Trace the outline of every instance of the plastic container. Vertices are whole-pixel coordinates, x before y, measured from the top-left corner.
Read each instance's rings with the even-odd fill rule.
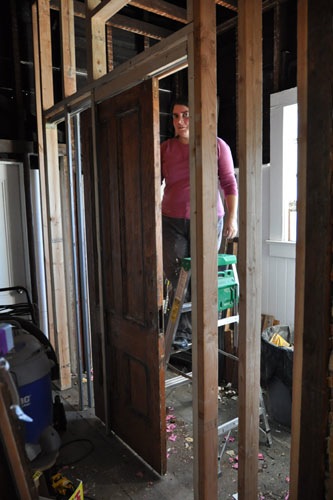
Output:
[[[34,420],[31,422],[25,422],[25,442],[34,444],[38,443],[41,435],[45,428],[52,425],[53,417],[53,403],[52,398],[51,375],[52,362],[48,358],[44,348],[37,339],[23,330],[19,330],[14,337],[14,348],[6,357],[10,366],[10,371],[16,384],[19,394],[21,407],[24,412]]]

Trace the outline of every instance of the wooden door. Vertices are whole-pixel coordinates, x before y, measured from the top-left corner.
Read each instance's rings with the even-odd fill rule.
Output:
[[[157,83],[151,80],[99,104],[97,108],[98,124],[97,138],[101,239],[102,281],[106,346],[106,373],[108,412],[110,420],[110,428],[159,473],[164,473],[166,468],[164,349],[164,339],[161,321],[163,295],[160,200],[159,135],[158,96]]]

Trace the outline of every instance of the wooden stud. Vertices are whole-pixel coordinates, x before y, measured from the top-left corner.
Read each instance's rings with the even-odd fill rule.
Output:
[[[89,81],[98,79],[107,73],[106,42],[106,33],[105,22],[95,17],[96,18],[91,17],[91,12],[100,4],[99,0],[86,0],[86,20],[87,18],[86,27],[87,51],[87,59],[88,79]]]
[[[258,0],[249,1],[241,0],[238,3],[238,39],[239,43],[238,82],[239,111],[238,115],[239,153],[240,224],[239,233],[239,257],[238,264],[241,296],[240,294],[239,353],[239,442],[238,497],[241,500],[257,500],[258,496],[259,406],[260,370],[261,306],[261,249],[262,245],[261,216],[262,207],[261,198],[262,134],[262,2]]]
[[[35,91],[36,95],[36,108],[37,126],[39,171],[40,181],[42,216],[43,235],[44,255],[44,262],[46,282],[47,307],[48,329],[48,334],[51,344],[55,346],[54,322],[53,309],[51,276],[49,238],[48,235],[48,209],[46,191],[45,162],[44,159],[44,145],[43,122],[41,73],[40,60],[38,19],[36,2],[32,7],[33,44],[34,52]]]
[[[64,249],[64,242],[62,224],[61,201],[58,156],[58,137],[56,124],[52,126],[47,125],[45,131],[45,136],[47,155],[47,174],[49,213],[50,244],[52,259],[52,270],[53,292],[54,307],[55,333],[58,359],[60,370],[60,386],[62,390],[67,389],[71,387],[71,377],[69,344],[66,283],[65,272]]]
[[[75,46],[74,10],[73,0],[63,0],[60,4],[61,30],[62,67],[63,96],[66,97],[75,93],[76,91],[76,69]]]
[[[40,71],[42,108],[47,109],[54,104],[53,77],[52,58],[52,45],[51,38],[50,15],[49,0],[37,0],[38,14],[38,26],[39,30],[38,34],[39,38],[39,60],[43,62],[40,66]]]
[[[50,335],[56,349],[60,368],[60,389],[71,388],[71,378],[69,357],[67,311],[64,256],[61,217],[61,204],[59,179],[57,126],[47,127],[41,123],[39,129],[39,140],[43,143],[44,151],[39,152],[41,179],[46,184],[41,186],[43,201],[46,205],[43,216],[46,216],[44,240],[48,238],[47,247],[50,253],[48,291],[51,287],[52,299],[48,298],[48,305],[53,323],[48,325],[51,331]],[[53,105],[54,101],[52,65],[51,34],[49,1],[45,0],[38,0],[37,4],[38,22],[38,33],[34,39],[38,61],[44,61],[39,67],[41,73],[36,76],[36,81],[41,82],[40,89],[40,100],[44,109]]]
[[[333,161],[332,104],[333,45],[332,18],[327,11],[327,0],[298,2],[298,69],[298,190],[297,213],[296,275],[295,328],[295,345],[293,375],[293,391],[291,459],[291,499],[332,498],[332,465],[327,454],[327,440],[331,431],[329,427],[329,402],[330,394],[327,377],[329,373],[331,349],[330,326],[332,319],[331,299],[332,289],[331,277],[332,255],[332,183]]]
[[[216,66],[210,62],[216,58],[215,5],[214,0],[193,0],[193,31],[189,37],[189,63],[190,129],[190,172],[191,194],[191,232],[192,306],[193,346],[192,351],[193,373],[193,424],[194,446],[194,499],[211,500],[217,499],[217,458],[218,374],[217,351],[218,347],[217,306],[217,222],[216,199],[212,194],[217,192],[216,157]]]

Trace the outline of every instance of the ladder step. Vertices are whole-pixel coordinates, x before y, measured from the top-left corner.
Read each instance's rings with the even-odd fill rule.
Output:
[[[220,436],[226,434],[231,430],[238,427],[238,421],[239,421],[238,417],[235,418],[218,426],[218,436]]]
[[[167,379],[165,383],[165,388],[168,389],[178,386],[186,385],[187,384],[192,383],[192,380],[188,377],[192,377],[192,372],[189,372],[187,377],[185,377],[181,375]]]
[[[218,327],[225,325],[227,325],[233,323],[239,323],[239,315],[233,315],[235,316],[231,316],[224,318],[218,320]]]

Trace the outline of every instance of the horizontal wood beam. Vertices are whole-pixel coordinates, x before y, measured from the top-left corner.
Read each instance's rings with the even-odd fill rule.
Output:
[[[187,16],[186,9],[177,6],[169,3],[162,0],[132,0],[131,5],[146,11],[151,12],[164,17],[183,23],[187,23]]]
[[[99,102],[107,98],[130,88],[146,79],[154,76],[158,76],[163,73],[163,75],[172,68],[177,69],[187,61],[187,39],[171,49],[164,47],[165,50],[161,51],[161,46],[155,53],[155,58],[152,53],[148,59],[146,56],[148,49],[129,61],[130,64],[125,63],[112,71],[113,79],[108,79],[108,83],[95,87],[95,101]],[[169,41],[170,38],[164,39]],[[127,65],[126,69],[123,68]]]
[[[186,24],[187,22],[186,9],[182,8],[161,0],[132,0],[130,5],[146,11]],[[236,12],[237,10],[238,0],[231,0],[227,1],[221,0],[215,0],[216,4],[224,7]],[[85,5],[77,0],[74,0],[74,14],[76,17],[85,18]],[[262,7],[263,12],[269,10],[279,4],[285,3],[288,0],[263,0]],[[60,0],[50,0],[50,8],[54,10],[60,10]],[[225,31],[224,26],[231,28],[236,24],[236,18],[231,20],[233,25],[229,27],[229,21],[221,25],[218,29]]]
[[[172,32],[164,28],[139,20],[119,14],[116,14],[106,21],[106,25],[114,27],[154,39],[160,40],[170,35]],[[74,16],[80,18],[85,19],[86,15],[85,7],[83,3],[74,0]],[[50,8],[54,10],[60,10],[60,0],[51,0],[50,4]],[[162,15],[174,19],[175,15],[166,16],[164,12]],[[185,18],[177,19],[178,21],[185,22]]]
[[[137,34],[141,35],[146,36],[153,39],[160,40],[172,34],[172,31],[143,21],[139,21],[135,19],[120,14],[116,14],[108,21],[107,25],[121,29]]]
[[[215,2],[216,4],[224,7],[229,9],[230,10],[237,11],[237,7],[238,1],[236,0],[222,1],[224,0],[215,0]]]
[[[96,96],[100,99],[110,91],[106,86],[112,82],[113,95],[125,89],[121,87],[122,84],[128,87],[136,85],[145,78],[163,73],[170,68],[184,63],[187,59],[187,39],[193,28],[192,24],[188,24],[173,34],[129,60],[119,66],[99,79],[91,82],[75,94],[59,102],[45,111],[44,116],[45,120],[49,122],[59,121],[65,114],[66,110],[71,111],[73,107],[77,109],[86,104],[88,96],[95,92]]]
[[[157,14],[158,15],[183,23],[187,23],[186,9],[179,7],[169,3],[162,0],[132,0],[131,5],[140,9]],[[74,0],[74,16],[81,18],[85,18],[86,16],[85,5],[77,0]],[[54,10],[60,10],[60,0],[50,0],[50,8]]]
[[[0,153],[11,154],[11,153],[16,154],[22,154],[33,153],[34,151],[34,146],[33,142],[28,141],[14,140],[0,139]]]

